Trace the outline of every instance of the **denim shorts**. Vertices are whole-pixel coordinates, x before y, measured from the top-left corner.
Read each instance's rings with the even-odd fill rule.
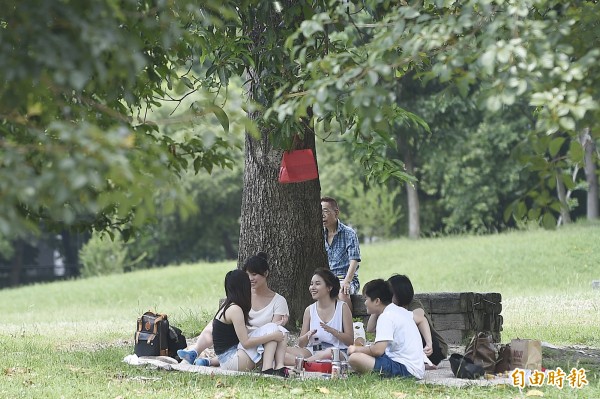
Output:
[[[384,377],[414,377],[407,369],[403,364],[396,362],[390,358],[385,354],[376,358],[375,359],[375,364],[373,370],[379,373]]]
[[[237,345],[235,345],[225,351],[224,353],[217,355],[219,362],[221,368],[227,370],[232,370],[237,371],[239,368],[238,353],[238,349]]]

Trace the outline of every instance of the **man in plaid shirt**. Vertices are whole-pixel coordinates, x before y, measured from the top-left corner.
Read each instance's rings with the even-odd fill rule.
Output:
[[[340,280],[341,289],[340,287],[339,299],[347,303],[352,312],[352,306],[350,295],[359,293],[360,285],[357,272],[360,260],[360,253],[358,239],[354,230],[340,222],[338,218],[339,212],[337,201],[330,197],[321,197],[324,242],[330,269]]]

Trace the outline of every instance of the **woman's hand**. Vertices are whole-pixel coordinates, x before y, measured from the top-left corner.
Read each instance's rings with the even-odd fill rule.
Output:
[[[349,347],[348,345],[347,351],[348,355],[350,355],[356,352],[356,346],[354,345],[350,345]]]
[[[314,330],[310,330],[305,334],[303,335],[307,338],[306,339],[310,340],[311,337],[315,334],[316,334],[317,330],[315,328]]]
[[[280,342],[284,341],[287,335],[283,332],[278,330],[270,334],[272,339],[272,341]]]
[[[335,333],[339,331],[331,327],[325,323],[323,322],[321,322],[320,325],[323,330],[335,336]]]

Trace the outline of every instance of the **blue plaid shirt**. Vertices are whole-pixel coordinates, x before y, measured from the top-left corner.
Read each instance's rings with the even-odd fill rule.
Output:
[[[338,228],[330,246],[328,242],[328,232],[326,228],[323,229],[324,240],[330,269],[336,276],[343,279],[348,271],[351,259],[360,262],[360,250],[357,236],[354,230],[338,220]],[[358,275],[356,271],[353,279],[357,279]]]

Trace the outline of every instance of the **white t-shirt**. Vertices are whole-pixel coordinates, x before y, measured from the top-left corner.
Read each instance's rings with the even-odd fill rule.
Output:
[[[413,318],[413,313],[392,303],[388,305],[380,315],[377,321],[375,342],[385,341],[389,341],[385,351],[386,355],[396,362],[403,364],[412,375],[419,379],[423,378],[425,373],[423,349],[421,337]]]
[[[287,302],[285,298],[278,294],[276,292],[274,297],[268,305],[261,309],[257,311],[251,309],[249,313],[249,329],[252,330],[265,325],[268,323],[272,322],[274,315],[280,315],[289,316],[289,310]]]

